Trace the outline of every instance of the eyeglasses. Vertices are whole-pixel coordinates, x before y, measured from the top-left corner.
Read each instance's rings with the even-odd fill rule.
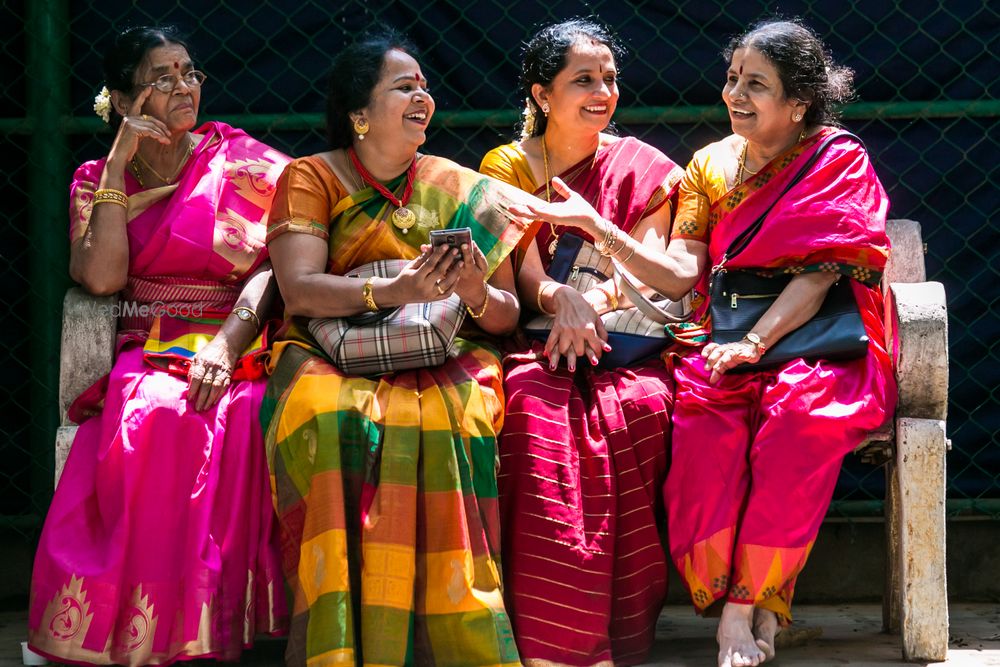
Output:
[[[207,78],[205,74],[198,70],[191,70],[178,77],[172,74],[166,74],[158,78],[152,82],[140,84],[137,87],[153,87],[163,93],[171,93],[182,79],[187,87],[193,88],[201,86]]]

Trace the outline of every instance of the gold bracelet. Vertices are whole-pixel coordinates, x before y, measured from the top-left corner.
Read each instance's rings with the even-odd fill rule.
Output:
[[[236,315],[241,321],[248,322],[252,321],[255,327],[255,330],[260,330],[260,320],[258,315],[252,308],[244,306],[240,306],[233,309],[231,313]]]
[[[374,312],[379,311],[379,307],[375,301],[373,295],[373,284],[376,278],[375,276],[371,276],[366,281],[363,287],[362,294],[365,305],[369,311]]]
[[[603,240],[598,248],[599,253],[604,256],[612,256],[617,251],[613,248],[620,239],[617,228],[613,223],[608,222]]]
[[[128,197],[124,192],[119,190],[102,188],[95,191],[92,205],[96,205],[102,203],[113,203],[127,209],[128,205]]]
[[[610,291],[603,287],[598,285],[593,288],[601,291],[605,295],[610,311],[614,311],[618,310],[619,301],[616,295]]]
[[[542,314],[551,316],[555,314],[554,313],[547,311],[542,304],[542,299],[546,288],[551,283],[542,283],[539,287],[538,291],[536,295],[536,303],[538,311]]]
[[[482,307],[478,313],[474,312],[466,303],[465,307],[470,316],[474,319],[477,320],[484,316],[486,312],[488,306],[489,300],[489,287],[484,282],[485,290],[485,299]]]
[[[619,262],[623,264],[633,257],[636,251],[636,245],[631,245],[630,248],[630,253],[625,257],[618,260]],[[626,243],[628,242],[623,242],[623,248]]]

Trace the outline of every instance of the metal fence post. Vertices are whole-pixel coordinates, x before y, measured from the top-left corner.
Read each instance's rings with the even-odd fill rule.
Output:
[[[62,296],[67,284],[66,202],[69,150],[64,124],[69,114],[68,12],[66,0],[37,0],[26,4],[28,111],[31,134],[28,171],[29,200],[30,286],[31,382],[30,386],[31,424],[31,489],[32,509],[43,514],[51,498],[55,431],[57,424],[58,367]]]

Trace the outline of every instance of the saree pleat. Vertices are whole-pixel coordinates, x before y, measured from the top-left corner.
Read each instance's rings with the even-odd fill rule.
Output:
[[[286,342],[277,344],[275,366],[262,412],[276,508],[281,522],[284,566],[293,601],[293,617],[286,661],[287,665],[517,665],[519,659],[502,598],[499,565],[499,523],[496,480],[496,434],[504,419],[500,360],[494,348],[459,337],[453,356],[441,366],[366,378],[343,375],[291,324]],[[469,224],[493,271],[513,247],[522,231],[500,218],[490,219],[468,198],[470,190],[503,186],[442,159],[420,157],[410,208],[435,220],[407,239],[384,223],[385,204],[371,191],[339,195],[328,205],[332,271],[349,270],[349,263],[369,261],[394,253],[415,257],[422,229]],[[332,172],[305,158],[287,176],[287,191],[304,186],[309,179],[334,179]],[[305,220],[325,215],[299,211],[290,199],[283,217]],[[350,246],[350,260],[333,249]]]

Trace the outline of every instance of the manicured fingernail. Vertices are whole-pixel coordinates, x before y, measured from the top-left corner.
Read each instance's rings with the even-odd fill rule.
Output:
[[[604,343],[603,348],[604,352],[608,352],[612,351],[612,347],[607,343]]]
[[[592,357],[590,359],[592,366],[596,366],[599,363],[597,359]]]
[[[552,371],[556,370],[556,364],[552,363],[550,363],[549,366],[549,370]]]
[[[575,364],[569,364],[568,366],[568,370],[571,372],[575,371]]]

